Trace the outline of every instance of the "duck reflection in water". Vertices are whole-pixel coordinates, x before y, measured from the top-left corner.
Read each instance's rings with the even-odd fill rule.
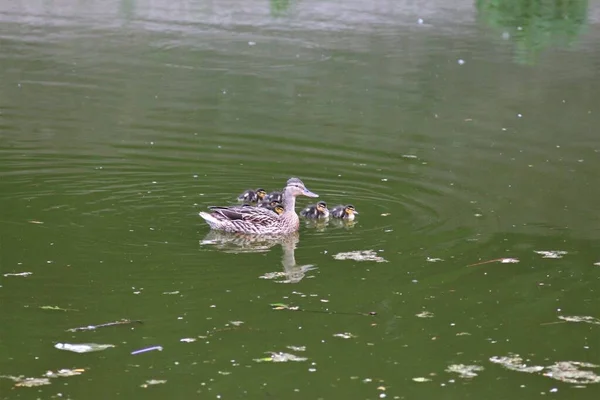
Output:
[[[227,253],[256,253],[267,252],[273,247],[277,245],[281,245],[282,251],[282,258],[283,272],[278,272],[265,274],[262,278],[269,279],[273,279],[283,277],[284,281],[277,281],[280,283],[298,283],[304,278],[307,272],[316,268],[314,265],[297,265],[295,257],[295,250],[299,240],[299,233],[295,232],[290,234],[282,235],[259,235],[235,233],[229,233],[215,230],[211,230],[200,243],[200,245],[211,245],[220,250]]]

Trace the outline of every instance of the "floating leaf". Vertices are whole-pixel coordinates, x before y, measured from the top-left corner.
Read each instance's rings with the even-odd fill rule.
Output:
[[[79,353],[86,353],[91,352],[102,351],[116,346],[109,344],[84,343],[80,344],[57,343],[54,347],[58,349],[63,350]]]
[[[559,319],[564,320],[570,322],[582,322],[592,324],[600,325],[600,320],[596,318],[589,316],[558,316]]]
[[[385,262],[389,262],[382,257],[378,256],[374,250],[366,250],[362,251],[354,251],[335,254],[333,257],[337,260],[345,260],[364,261]]]

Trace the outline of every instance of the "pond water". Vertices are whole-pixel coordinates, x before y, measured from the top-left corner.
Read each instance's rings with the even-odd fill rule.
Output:
[[[0,398],[204,398],[293,399],[530,398],[550,395],[597,399],[600,368],[581,363],[600,364],[598,294],[600,290],[599,199],[600,151],[597,128],[600,124],[600,9],[594,1],[550,2],[537,8],[527,1],[423,2],[401,1],[230,0],[222,1],[16,1],[0,3],[0,310]],[[233,239],[213,233],[197,214],[209,206],[230,204],[247,188],[279,189],[295,175],[331,206],[352,203],[360,213],[354,224],[301,225],[299,234],[278,242]],[[81,354],[55,348],[55,344],[114,344],[103,351]],[[74,332],[69,330],[123,319],[142,322]],[[76,369],[80,375],[27,381],[61,369]],[[163,349],[130,354],[156,345]],[[310,201],[301,197],[297,209]]]

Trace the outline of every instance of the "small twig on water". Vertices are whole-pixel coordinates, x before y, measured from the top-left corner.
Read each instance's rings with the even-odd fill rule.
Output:
[[[75,328],[67,329],[68,332],[73,332],[93,330],[100,328],[114,326],[122,325],[139,324],[143,324],[143,322],[139,320],[120,319],[122,320],[102,324],[96,325],[91,325],[83,327],[79,327]]]
[[[367,313],[355,312],[328,311],[320,310],[312,310],[302,309],[297,306],[290,306],[286,304],[282,303],[275,303],[270,305],[273,310],[282,310],[299,311],[315,313],[331,314],[348,315],[372,316],[377,315],[377,313],[373,311]]]

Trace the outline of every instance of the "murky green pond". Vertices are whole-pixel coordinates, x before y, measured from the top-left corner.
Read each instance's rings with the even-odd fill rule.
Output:
[[[455,2],[270,0],[182,1],[7,1],[0,4],[0,337],[0,399],[112,399],[116,398],[295,399],[574,398],[597,399],[600,357],[600,235],[598,211],[600,168],[600,51],[600,9],[596,2],[462,1]],[[331,206],[352,203],[360,213],[354,225],[301,225],[298,235],[280,242],[237,240],[212,233],[197,213],[209,206],[230,204],[247,188],[279,189],[295,175]],[[75,353],[68,346],[90,343],[115,346],[97,352]],[[75,331],[69,329],[98,325],[130,318],[133,323]],[[300,197],[297,209],[309,201]]]

